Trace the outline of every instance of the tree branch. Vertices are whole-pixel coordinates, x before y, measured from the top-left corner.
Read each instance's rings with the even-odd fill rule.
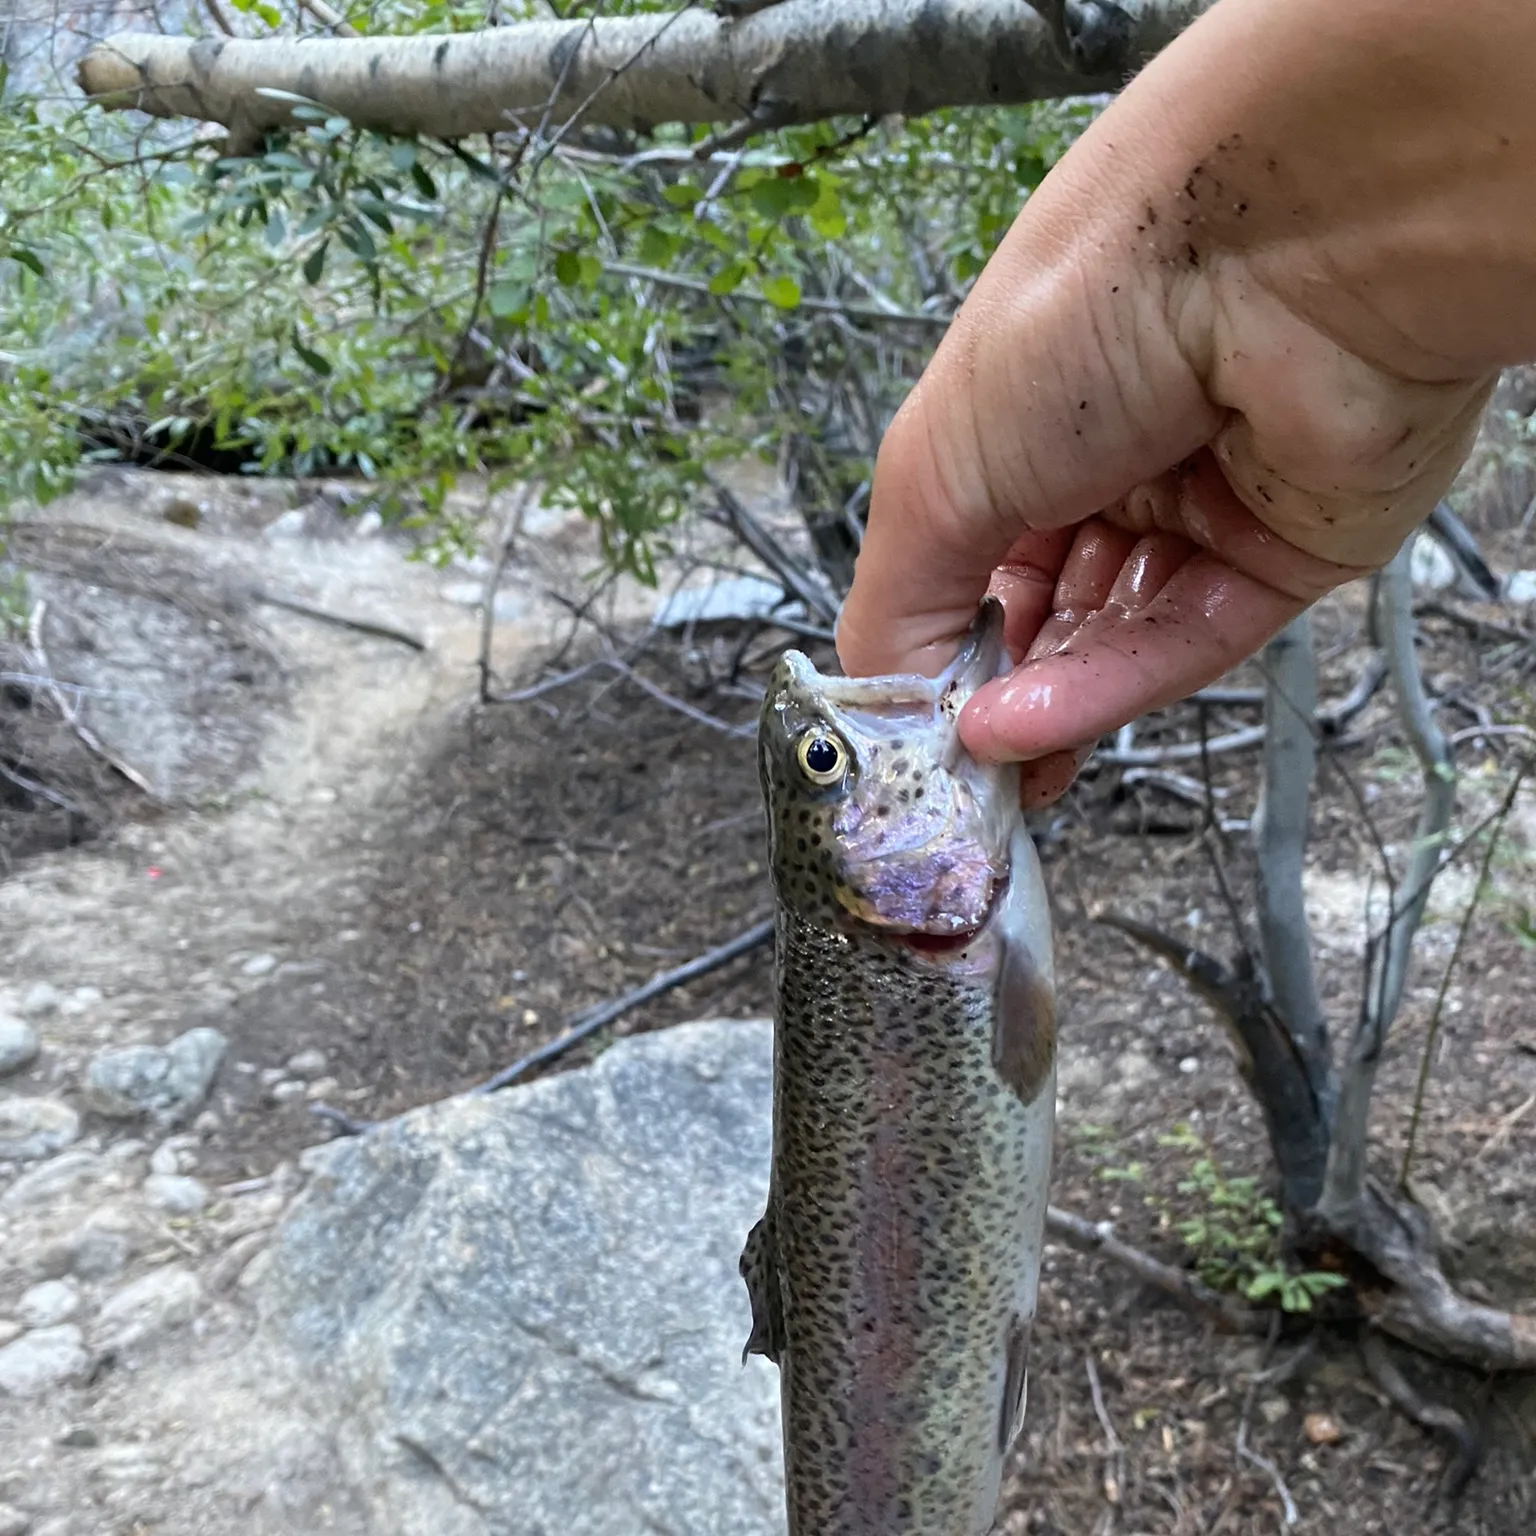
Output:
[[[1302,882],[1311,788],[1316,766],[1317,669],[1308,613],[1304,613],[1265,647],[1266,725],[1262,791],[1254,828],[1257,857],[1257,918],[1264,969],[1273,1004],[1305,1060],[1317,1095],[1330,1112],[1333,1089],[1328,1028],[1316,984]]]
[[[661,123],[801,123],[837,116],[919,115],[942,107],[989,106],[1112,90],[1181,31],[1211,0],[1150,0],[1127,7],[1119,47],[1093,53],[1094,73],[1085,74],[1060,57],[1046,22],[1019,0],[786,0],[738,22],[694,8],[683,12],[567,21],[527,21],[476,33],[387,38],[186,39],[135,33],[117,34],[92,48],[78,67],[81,89],[105,107],[223,122],[240,145],[287,121],[293,103],[261,92],[282,92],[313,99],[362,127],[448,139],[504,131],[522,115],[548,115],[555,126],[580,113],[584,122],[644,132]]]
[[[1429,891],[1442,860],[1443,844],[1455,800],[1456,778],[1445,737],[1433,720],[1415,649],[1409,547],[1405,544],[1383,573],[1378,592],[1382,636],[1400,720],[1423,772],[1424,796],[1407,871],[1393,886],[1387,931],[1371,962],[1350,1052],[1342,1070],[1332,1142],[1320,1211],[1331,1224],[1343,1223],[1363,1195],[1366,1172],[1366,1148],[1371,1100],[1382,1047],[1401,1002],[1412,940],[1422,920]]]
[[[1262,1334],[1269,1328],[1265,1312],[1236,1305],[1193,1275],[1115,1238],[1111,1222],[1095,1223],[1055,1207],[1048,1207],[1046,1219],[1047,1232],[1080,1252],[1101,1254],[1183,1306],[1211,1320],[1223,1333]]]

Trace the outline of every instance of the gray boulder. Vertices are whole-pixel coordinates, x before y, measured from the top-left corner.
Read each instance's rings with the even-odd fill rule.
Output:
[[[122,1120],[150,1114],[163,1123],[174,1123],[188,1117],[206,1099],[226,1048],[226,1038],[214,1028],[194,1028],[172,1040],[168,1046],[132,1045],[104,1049],[94,1056],[85,1072],[84,1095],[89,1108],[104,1116]]]
[[[6,1014],[0,1014],[0,1078],[18,1072],[31,1065],[38,1055],[39,1043],[36,1031],[25,1020]]]
[[[769,1159],[771,1038],[765,1022],[699,1023],[618,1042],[592,1066],[495,1096],[432,1105],[357,1139],[336,1143],[283,1224],[257,1291],[266,1329],[295,1354],[334,1432],[353,1487],[370,1503],[380,1536],[630,1536],[647,1529],[677,1536],[783,1536],[777,1371],[760,1359],[740,1360],[751,1316],[736,1264],[745,1234],[762,1210]]]

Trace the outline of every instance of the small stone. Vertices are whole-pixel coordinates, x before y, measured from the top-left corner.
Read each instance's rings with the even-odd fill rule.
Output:
[[[361,538],[371,537],[379,533],[383,526],[383,519],[380,513],[374,509],[369,509],[357,517],[354,527],[355,536]]]
[[[66,1322],[78,1311],[80,1303],[79,1289],[74,1281],[66,1279],[50,1279],[31,1286],[21,1295],[16,1312],[18,1320],[30,1329],[47,1328]]]
[[[100,1178],[110,1170],[110,1165],[97,1153],[78,1148],[65,1151],[39,1164],[20,1176],[0,1197],[0,1209],[43,1203],[82,1185]]]
[[[306,1080],[320,1077],[325,1073],[328,1063],[327,1052],[317,1048],[311,1048],[299,1052],[290,1057],[286,1063],[286,1071],[289,1076]]]
[[[135,1161],[148,1150],[147,1144],[142,1140],[135,1138],[127,1138],[120,1142],[114,1143],[106,1149],[104,1156],[116,1166],[123,1167]]]
[[[332,1077],[322,1077],[308,1084],[306,1091],[306,1096],[309,1100],[316,1101],[324,1100],[334,1096],[340,1086],[338,1080]]]
[[[222,1126],[221,1118],[217,1113],[211,1110],[204,1110],[194,1119],[191,1129],[200,1139],[206,1139],[216,1133]]]
[[[70,1234],[64,1241],[64,1256],[70,1272],[85,1280],[98,1281],[116,1278],[126,1267],[132,1252],[132,1243],[124,1233],[88,1222]]]
[[[89,1107],[106,1117],[124,1119],[150,1114],[165,1120],[180,1118],[199,1106],[209,1091],[226,1047],[225,1037],[217,1030],[205,1027],[188,1030],[165,1047],[134,1045],[108,1048],[97,1053],[86,1070],[85,1093]]]
[[[291,1080],[284,1080],[273,1085],[269,1091],[269,1097],[273,1103],[281,1105],[298,1101],[306,1098],[307,1084]]]
[[[1313,1412],[1306,1415],[1303,1424],[1303,1430],[1308,1440],[1315,1445],[1330,1445],[1338,1443],[1343,1437],[1343,1429],[1331,1415],[1321,1412]]]
[[[32,1530],[31,1517],[14,1506],[7,1503],[0,1503],[0,1536],[27,1536]]]
[[[169,1214],[182,1215],[194,1214],[204,1209],[209,1202],[209,1191],[198,1179],[181,1175],[163,1174],[152,1174],[144,1181],[143,1192],[147,1203]]]
[[[263,530],[263,538],[274,542],[303,537],[306,529],[306,513],[299,508],[284,512]]]
[[[121,1348],[141,1343],[161,1333],[190,1322],[197,1312],[202,1296],[202,1289],[196,1276],[182,1264],[173,1264],[152,1272],[119,1289],[102,1305],[95,1327],[94,1342],[101,1348]]]
[[[280,1067],[270,1067],[261,1069],[258,1080],[262,1087],[269,1088],[279,1082],[283,1081],[286,1075],[285,1070]]]
[[[240,966],[241,973],[249,977],[261,977],[270,974],[278,964],[277,957],[269,953],[260,953],[246,959]]]
[[[69,1426],[57,1436],[56,1443],[62,1447],[76,1449],[95,1448],[100,1442],[99,1434],[93,1427],[83,1424]]]
[[[23,1019],[6,1014],[0,1014],[0,1077],[19,1072],[32,1064],[39,1052],[39,1043],[36,1031]]]
[[[87,985],[75,989],[60,1003],[60,1011],[67,1016],[78,1016],[85,1013],[102,1001],[103,993],[99,988]]]
[[[1193,1075],[1200,1070],[1200,1061],[1198,1057],[1188,1056],[1181,1059],[1178,1064],[1178,1070],[1185,1075]]]
[[[1284,1396],[1276,1395],[1263,1399],[1258,1406],[1260,1415],[1266,1425],[1274,1426],[1284,1419],[1290,1410],[1290,1403]]]
[[[84,1088],[85,1101],[93,1111],[109,1118],[128,1119],[146,1113],[167,1096],[166,1081],[169,1071],[169,1058],[163,1048],[147,1045],[130,1045],[105,1049],[97,1053],[87,1067]]]
[[[19,1397],[36,1396],[86,1371],[89,1362],[80,1329],[71,1323],[33,1330],[0,1350],[0,1392]]]
[[[36,982],[23,995],[18,1009],[24,1016],[35,1017],[51,1013],[59,1007],[63,1000],[63,994],[58,988],[47,982]]]
[[[151,1154],[149,1166],[152,1175],[175,1175],[181,1172],[181,1168],[178,1150],[169,1144],[162,1144]]]
[[[56,1100],[38,1097],[15,1097],[0,1100],[0,1161],[31,1161],[57,1152],[77,1139],[79,1132],[79,1117],[74,1110]]]
[[[1536,603],[1536,570],[1521,570],[1510,573],[1505,582],[1503,596],[1505,601],[1512,605],[1523,605]]]

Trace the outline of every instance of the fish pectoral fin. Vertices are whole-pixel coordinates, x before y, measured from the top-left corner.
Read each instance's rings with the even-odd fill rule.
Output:
[[[1011,936],[1005,940],[994,1002],[992,1060],[995,1070],[1024,1104],[1032,1103],[1050,1073],[1055,1057],[1054,1001],[1051,990],[1035,965],[1026,945]]]
[[[1006,1360],[1004,1392],[999,1421],[999,1451],[1006,1454],[1023,1426],[1027,1399],[1028,1366],[1033,1319],[1025,1317],[1014,1317],[1006,1342]]]
[[[752,1330],[743,1351],[743,1365],[751,1354],[760,1354],[778,1364],[783,1350],[783,1326],[777,1250],[770,1213],[766,1213],[750,1230],[739,1264],[739,1270],[747,1286],[752,1310]]]

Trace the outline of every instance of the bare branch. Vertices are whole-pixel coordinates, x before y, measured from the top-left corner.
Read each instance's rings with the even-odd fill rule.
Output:
[[[425,652],[428,646],[420,637],[382,622],[350,616],[318,606],[305,600],[258,586],[249,586],[245,590],[251,601],[277,608],[360,633],[396,642],[418,652]]]
[[[1456,1445],[1456,1454],[1448,1465],[1442,1479],[1441,1489],[1445,1496],[1453,1498],[1462,1491],[1482,1460],[1483,1444],[1461,1415],[1448,1406],[1429,1402],[1411,1385],[1391,1357],[1385,1342],[1377,1333],[1367,1330],[1361,1342],[1362,1359],[1373,1381],[1399,1410],[1423,1428],[1438,1430],[1448,1435]]]
[[[1280,1175],[1285,1205],[1296,1212],[1310,1209],[1321,1187],[1328,1154],[1328,1123],[1325,1100],[1312,1075],[1312,1065],[1287,1026],[1268,1001],[1256,978],[1145,924],[1116,913],[1100,911],[1092,919],[1121,932],[1160,958],[1212,1007],[1236,1046],[1239,1070],[1259,1101]]]
[[[743,20],[727,20],[697,8],[680,12],[566,21],[526,21],[475,33],[389,38],[188,39],[123,32],[93,47],[79,66],[80,87],[104,106],[221,122],[243,143],[288,120],[294,102],[272,92],[313,99],[362,127],[448,139],[502,131],[520,116],[549,112],[557,125],[580,113],[584,122],[648,132],[660,123],[800,123],[840,116],[919,115],[942,107],[991,106],[1111,90],[1180,32],[1210,0],[1150,0],[1127,8],[1123,39],[1086,74],[1059,56],[1046,23],[1019,0],[785,0]]]
[[[1269,1326],[1263,1311],[1238,1306],[1192,1275],[1116,1238],[1111,1222],[1094,1223],[1056,1207],[1048,1207],[1046,1219],[1047,1232],[1078,1251],[1105,1256],[1163,1294],[1214,1323],[1221,1332],[1244,1334],[1263,1334]]]
[[[769,918],[756,923],[732,939],[679,966],[663,971],[641,986],[578,1015],[564,1033],[500,1071],[491,1078],[468,1091],[474,1096],[496,1092],[521,1080],[634,1009],[671,990],[702,977],[769,942],[773,936],[775,919]]]
[[[1383,572],[1379,590],[1382,637],[1402,725],[1423,771],[1424,797],[1406,874],[1393,888],[1385,942],[1375,951],[1348,1058],[1342,1067],[1332,1143],[1320,1211],[1331,1224],[1344,1221],[1363,1195],[1366,1172],[1366,1148],[1371,1100],[1382,1047],[1401,1002],[1412,940],[1423,918],[1431,884],[1442,865],[1445,837],[1455,799],[1456,780],[1446,739],[1433,720],[1415,650],[1409,546],[1405,545]]]
[[[1315,1092],[1330,1112],[1333,1088],[1327,1024],[1316,983],[1302,883],[1311,789],[1316,765],[1317,672],[1309,615],[1305,612],[1264,648],[1264,669],[1267,680],[1266,727],[1262,792],[1254,826],[1257,860],[1257,922],[1265,975],[1275,1008],[1306,1061]]]
[[[835,592],[820,572],[809,568],[781,544],[734,493],[711,477],[710,484],[718,502],[719,512],[716,519],[732,529],[749,550],[771,570],[788,592],[800,600],[814,614],[830,626],[835,624],[839,605]]]
[[[1486,844],[1473,892],[1463,913],[1452,950],[1441,976],[1426,1034],[1399,1180],[1400,1189],[1407,1190],[1423,1106],[1448,989],[1463,950],[1472,919],[1486,891],[1494,854],[1524,778],[1524,769],[1513,776],[1502,800]]]

